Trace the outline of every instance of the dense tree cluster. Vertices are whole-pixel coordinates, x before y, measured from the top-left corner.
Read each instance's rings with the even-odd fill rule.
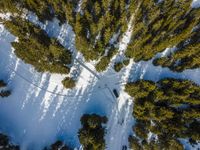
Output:
[[[1,0],[0,3],[0,12],[10,12],[14,14],[15,13],[22,13],[24,9],[26,9],[35,13],[41,21],[50,20],[51,20],[55,17],[57,17],[61,22],[62,23],[66,21],[66,19],[71,20],[73,20],[73,16],[72,18],[74,8],[75,8],[78,2],[78,0],[55,0],[16,0]]]
[[[106,47],[110,45],[109,42],[113,35],[117,32],[121,31],[122,34],[127,27],[127,20],[129,19],[131,12],[128,8],[129,1],[119,0],[115,0],[111,1],[107,0],[100,1],[96,0],[91,0],[87,1],[83,0],[81,6],[81,11],[78,11],[79,4],[79,0],[64,0],[66,1],[60,0],[43,0],[45,1],[37,0],[20,0],[16,2],[15,0],[10,0],[6,1],[0,1],[0,10],[6,12],[4,11],[16,13],[22,12],[24,8],[34,12],[38,16],[40,20],[44,21],[45,20],[50,20],[54,17],[56,17],[62,22],[68,21],[74,28],[76,35],[76,45],[77,49],[81,51],[84,55],[87,60],[93,60],[98,58],[104,55]]]
[[[65,74],[69,73],[72,56],[71,51],[67,50],[54,38],[50,38],[45,31],[40,28],[40,27],[35,25],[27,20],[23,19],[19,16],[14,15],[16,16],[11,18],[11,20],[4,21],[4,24],[9,31],[18,38],[16,42],[12,42],[12,45],[15,50],[15,54],[26,63],[33,65],[37,71],[41,72],[45,72]],[[6,12],[10,12],[14,14],[18,13],[21,14],[22,10],[25,8],[36,13],[40,20],[44,21],[45,20],[50,20],[54,17],[58,17],[63,23],[66,19],[68,7],[68,3],[72,2],[66,2],[58,0],[59,1],[55,1],[49,0],[51,1],[23,0],[18,1],[12,0],[7,1],[1,1],[0,11]],[[75,82],[71,79],[67,82],[66,78],[63,82],[64,86],[68,88],[74,86],[75,86]],[[66,6],[61,4],[66,3]],[[65,12],[64,9],[67,9]]]
[[[9,97],[7,96],[11,95],[11,91],[6,89],[7,85],[7,83],[6,83],[2,80],[0,80],[0,97],[4,98],[2,97]]]
[[[0,150],[20,150],[19,146],[11,144],[8,137],[5,135],[0,133]]]
[[[100,60],[96,67],[97,71],[104,71],[108,65],[113,54],[113,42],[111,45],[110,40],[115,33],[120,33],[118,40],[120,39],[120,35],[127,29],[127,23],[130,18],[134,14],[133,24],[134,28],[132,35],[132,41],[128,47],[126,54],[127,57],[134,58],[135,61],[148,60],[152,58],[156,53],[160,52],[169,47],[177,46],[179,50],[167,57],[165,57],[154,60],[154,65],[161,65],[175,71],[182,71],[189,68],[196,68],[200,66],[199,45],[199,29],[194,30],[195,27],[200,24],[200,8],[191,8],[191,4],[192,0],[181,0],[177,1],[173,0],[162,1],[154,0],[131,0],[133,1],[125,0],[104,0],[100,1],[96,0],[83,0],[81,4],[81,8],[78,12],[78,8],[80,5],[79,0],[42,0],[7,0],[5,1],[0,1],[0,11],[6,12],[19,13],[23,12],[24,8],[34,12],[38,16],[41,21],[50,20],[54,17],[57,17],[62,23],[68,21],[73,27],[76,34],[76,48],[81,51],[87,60]]]
[[[20,58],[26,63],[33,65],[37,71],[41,72],[62,73],[64,74],[69,73],[69,69],[70,70],[68,66],[71,62],[71,53],[62,46],[57,40],[53,38],[49,38],[46,32],[38,27],[27,21],[18,17],[16,17],[11,20],[4,23],[7,29],[13,34],[18,37],[18,41],[12,43],[12,47],[13,46],[15,50],[15,54]]]
[[[127,22],[130,18],[131,13],[127,7],[129,3],[128,1],[120,0],[111,0],[113,1],[105,0],[100,1],[96,0],[86,0],[88,1],[83,1],[83,3],[81,7],[81,12],[77,13],[76,18],[76,20],[74,28],[76,35],[76,45],[77,49],[81,51],[84,55],[87,60],[90,60],[97,59],[101,56],[105,54],[105,50],[110,44],[110,40],[114,34],[120,31],[121,31],[122,34],[127,28]],[[103,59],[105,59],[104,56]]]
[[[97,71],[100,72],[105,71],[109,64],[111,59],[117,51],[116,52],[116,48],[112,46],[111,48],[110,46],[110,48],[106,55],[102,56],[100,60],[96,65],[97,66],[95,66]]]
[[[200,8],[191,8],[191,4],[192,0],[179,0],[177,1],[173,0],[161,1],[157,3],[159,1],[151,0],[134,0],[134,8],[139,7],[138,12],[135,12],[134,28],[132,36],[132,41],[128,47],[126,54],[129,57],[134,58],[135,61],[148,60],[152,58],[156,53],[160,52],[169,47],[172,47],[181,43],[186,42],[195,34],[199,34],[199,30],[193,30],[200,22]],[[181,68],[177,66],[174,70],[182,70],[186,68],[195,68],[199,67],[200,60],[198,47],[199,47],[199,43],[191,44],[179,48],[181,49],[178,52],[170,58],[163,58],[156,63],[165,66],[171,66],[168,64],[174,64],[179,60],[181,61],[175,64],[183,66],[186,65],[186,67],[181,67]]]
[[[160,65],[164,67],[167,67],[174,71],[180,72],[186,69],[192,69],[199,68],[200,66],[200,27],[196,27],[195,31],[194,29],[193,32],[193,33],[191,37],[189,37],[189,40],[184,41],[178,44],[177,46],[177,50],[173,53],[166,57],[162,57],[160,58],[154,59],[153,64],[157,66],[158,65]]]
[[[45,147],[44,150],[72,150],[72,148],[71,148],[62,142],[62,141],[59,140],[57,141],[49,147]]]
[[[179,80],[168,78],[159,81],[155,83],[150,81],[142,80],[137,81],[133,83],[128,83],[126,86],[126,90],[130,95],[134,97],[134,102],[133,115],[136,119],[137,122],[133,129],[135,131],[136,137],[132,136],[129,139],[131,147],[135,149],[170,149],[183,149],[183,147],[177,139],[180,138],[189,138],[192,144],[200,140],[199,131],[200,133],[200,120],[199,122],[200,114],[200,87],[190,81],[186,80]],[[148,141],[148,135],[151,131],[157,138],[154,138]]]
[[[16,7],[19,7],[19,2],[15,0],[1,0],[0,3],[0,12],[9,12],[14,14],[15,13],[20,13],[20,10]]]
[[[90,114],[86,114],[82,116],[81,120],[82,128],[80,129],[78,134],[80,142],[83,145],[84,149],[85,150],[105,150],[105,142],[104,138],[105,132],[105,128],[101,125],[104,124],[107,122],[107,118],[106,117],[102,117],[98,115],[94,114],[88,115]]]

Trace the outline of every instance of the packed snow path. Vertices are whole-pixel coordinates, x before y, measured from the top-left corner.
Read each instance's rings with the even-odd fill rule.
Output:
[[[100,78],[95,71],[94,71],[84,64],[85,63],[79,60],[80,59],[75,59],[75,61],[76,61],[80,64],[91,73],[96,77],[99,79],[100,79]]]

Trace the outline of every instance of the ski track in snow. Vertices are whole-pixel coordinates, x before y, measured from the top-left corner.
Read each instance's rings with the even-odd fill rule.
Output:
[[[132,115],[133,99],[124,92],[124,83],[127,81],[131,82],[140,79],[145,79],[157,81],[166,77],[189,79],[200,85],[200,69],[188,70],[181,73],[175,73],[166,68],[156,67],[152,65],[152,60],[146,62],[142,61],[136,64],[132,59],[129,65],[121,70],[119,74],[115,74],[111,65],[109,67],[105,72],[101,73],[99,80],[91,74],[86,69],[81,66],[74,66],[74,70],[78,67],[79,71],[77,78],[77,87],[72,90],[65,90],[61,84],[61,80],[65,77],[61,75],[51,75],[47,73],[38,73],[30,66],[17,59],[9,43],[17,39],[7,32],[2,24],[0,24],[0,70],[6,70],[1,73],[1,78],[9,81],[9,85],[13,90],[12,95],[0,104],[0,120],[2,123],[0,126],[0,130],[9,134],[14,142],[19,143],[23,150],[36,150],[40,149],[45,145],[53,143],[57,138],[62,139],[73,146],[79,147],[80,145],[77,135],[78,129],[81,127],[80,122],[80,117],[85,113],[93,113],[95,112],[101,115],[107,115],[109,120],[106,126],[106,150],[121,150],[123,145],[128,145],[128,137],[132,132],[132,126],[134,123],[134,119]],[[80,54],[76,52],[75,44],[75,36],[71,27],[67,24],[59,26],[57,18],[52,21],[53,22],[48,21],[43,24],[32,14],[28,14],[27,18],[45,30],[50,36],[55,37],[59,40],[61,44],[67,48],[75,54],[77,58],[84,62],[84,60]],[[128,29],[119,45],[119,54],[121,57],[122,56],[130,40],[133,28],[131,24],[129,24]],[[36,85],[43,88],[56,93],[62,94],[63,96],[58,95],[47,92],[28,83],[15,73],[19,73]],[[114,98],[112,91],[113,89],[117,89],[120,95],[118,99]],[[194,0],[191,7],[196,7],[200,6],[200,0]],[[160,54],[164,56],[173,51],[169,49]],[[111,63],[113,63],[118,60],[118,56],[114,56]],[[88,66],[94,70],[92,63],[84,63]],[[74,95],[69,97],[66,95]]]

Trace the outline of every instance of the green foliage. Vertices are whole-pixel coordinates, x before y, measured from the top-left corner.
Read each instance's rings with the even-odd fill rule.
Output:
[[[1,0],[0,3],[0,11],[5,12],[17,13],[21,12],[21,10],[25,8],[26,9],[35,13],[41,21],[50,20],[51,20],[55,17],[56,17],[61,21],[59,22],[64,23],[66,20],[67,19],[70,21],[74,20],[73,19],[73,8],[76,7],[78,0],[69,1],[57,0],[42,0],[44,1],[38,0],[17,0],[19,1],[13,0]]]
[[[178,50],[174,53],[167,57],[162,57],[154,60],[153,62],[156,66],[160,65],[164,67],[168,67],[172,70],[174,71],[181,72],[185,70],[186,69],[192,69],[199,68],[200,66],[200,48],[199,50],[200,44],[198,40],[200,37],[200,29],[197,29],[190,38],[190,40],[186,45],[185,42],[179,44],[178,46]]]
[[[81,7],[82,12],[80,12],[76,15],[76,19],[74,28],[76,35],[76,45],[77,49],[81,51],[87,60],[92,60],[100,58],[105,52],[106,46],[107,48],[110,44],[109,42],[113,35],[121,29],[122,34],[127,27],[127,23],[128,15],[131,12],[127,9],[126,8],[127,2],[123,0],[117,0],[111,1],[105,0],[101,1],[95,0],[90,0],[88,1],[83,1],[83,3]],[[104,69],[106,65],[104,66],[101,64],[97,67],[100,68],[101,65],[103,69],[99,69],[100,71]],[[104,57],[102,61],[107,63],[108,59],[109,58],[105,58]]]
[[[103,56],[100,60],[96,65],[95,67],[98,72],[100,72],[105,71],[109,64],[111,59],[114,55],[116,52],[116,48],[112,46],[109,50],[106,56]]]
[[[5,150],[20,150],[19,146],[15,145],[14,146],[11,142],[10,144],[9,138],[5,135],[0,133],[0,149]]]
[[[110,61],[108,57],[104,56],[105,57],[102,57],[100,61],[97,63],[95,67],[98,72],[101,72],[106,70],[107,66],[108,66]]]
[[[24,8],[34,12],[38,16],[41,21],[52,20],[55,16],[59,19],[61,23],[68,21],[72,25],[76,35],[76,46],[79,51],[82,52],[86,60],[96,60],[101,59],[97,66],[97,70],[104,71],[109,63],[110,59],[105,56],[106,49],[112,45],[109,41],[116,32],[120,32],[119,38],[127,28],[127,22],[131,17],[134,14],[133,24],[134,28],[132,35],[132,41],[129,45],[126,54],[129,57],[134,58],[135,61],[145,60],[149,60],[157,53],[162,51],[168,47],[182,45],[177,51],[168,58],[164,57],[154,61],[154,65],[161,65],[164,67],[168,67],[174,71],[181,71],[188,69],[198,68],[200,65],[199,48],[199,42],[195,39],[199,39],[199,29],[193,30],[199,23],[200,17],[200,8],[191,8],[191,4],[192,0],[181,0],[177,1],[171,0],[163,1],[157,4],[158,0],[134,0],[130,1],[118,0],[105,0],[101,1],[95,0],[91,0],[83,1],[80,12],[77,11],[79,0],[42,0],[21,0],[17,1],[13,0],[2,0],[0,3],[0,11],[4,12],[21,13]],[[184,44],[189,41],[189,44]]]
[[[128,83],[126,86],[126,90],[132,97],[139,98],[147,97],[150,92],[151,94],[151,91],[155,90],[156,86],[155,85],[152,81],[148,81],[140,80],[141,81],[137,81],[134,83]],[[136,94],[137,93],[139,94]]]
[[[12,18],[12,20],[11,21],[7,21],[4,23],[7,29],[13,34],[19,38],[17,42],[13,42],[12,45],[13,46],[15,50],[15,54],[20,58],[26,63],[33,65],[37,71],[42,72],[59,73],[64,74],[69,73],[70,68],[68,66],[71,62],[71,53],[62,46],[57,40],[53,38],[49,38],[46,32],[42,30],[38,27],[27,21],[18,17],[16,18]]]
[[[199,108],[200,100],[200,87],[194,83],[190,81],[186,80],[180,80],[169,78],[158,81],[155,83],[150,81],[142,80],[137,81],[133,83],[128,83],[126,86],[126,91],[134,98],[134,102],[133,115],[136,120],[136,124],[133,128],[137,137],[142,141],[147,141],[147,134],[150,132],[158,136],[158,140],[156,142],[152,140],[148,143],[139,144],[135,140],[131,140],[130,144],[137,148],[142,146],[142,149],[178,149],[182,150],[183,146],[176,140],[179,138],[190,138],[194,141],[199,141],[200,136],[196,133],[200,128],[198,127],[200,123],[198,119],[200,118],[200,112]]]
[[[100,1],[95,0],[83,1],[80,12],[76,11],[78,7],[79,0],[70,1],[56,0],[43,0],[45,1],[37,0],[20,0],[17,2],[12,3],[14,0],[10,0],[1,2],[2,4],[2,11],[6,12],[10,12],[17,13],[21,10],[25,8],[33,12],[38,16],[41,21],[51,20],[56,17],[63,23],[67,20],[73,27],[76,34],[76,41],[75,43],[78,50],[82,52],[86,60],[96,60],[102,58],[97,66],[97,70],[101,71],[105,70],[108,65],[111,58],[110,56],[104,56],[107,48],[111,54],[113,50],[108,47],[114,46],[109,41],[116,32],[120,32],[120,36],[127,28],[127,20],[129,20],[132,12],[127,9],[128,1],[119,0],[109,1],[108,0]],[[21,46],[15,46],[18,48]]]
[[[129,138],[130,148],[134,150],[142,150],[142,146],[140,145],[139,140],[135,137],[134,136],[130,136]]]
[[[66,77],[62,82],[63,86],[66,88],[71,88],[75,87],[76,84],[74,80],[68,77]]]
[[[57,141],[48,148],[46,147],[45,146],[44,150],[71,150],[73,149],[63,143],[63,142],[59,140]]]
[[[118,72],[123,68],[123,63],[122,62],[118,62],[114,64],[114,69],[117,73]]]
[[[124,67],[128,65],[130,60],[128,59],[126,59],[121,62],[116,62],[114,65],[114,69],[117,73],[118,72]]]
[[[148,122],[143,121],[139,120],[141,121],[136,122],[135,127],[134,125],[133,129],[135,132],[135,134],[141,138],[146,139],[148,137],[147,132],[148,134],[148,129],[145,127],[148,126]]]
[[[77,49],[81,51],[84,55],[87,60],[92,60],[100,58],[104,54],[106,46],[110,45],[109,42],[113,34],[121,30],[121,34],[126,30],[127,26],[127,21],[131,13],[125,6],[128,5],[128,1],[120,0],[109,1],[107,0],[101,1],[95,0],[83,1],[81,7],[81,12],[75,12],[78,6],[79,0],[64,0],[66,1],[60,0],[19,0],[17,3],[13,0],[10,0],[1,2],[2,8],[0,7],[3,11],[11,12],[16,12],[21,9],[25,8],[33,12],[38,16],[41,21],[51,20],[56,16],[62,23],[68,20],[71,25],[73,25],[76,36],[76,45]]]
[[[16,5],[17,7],[18,3],[16,0],[1,0],[0,3],[0,12],[7,12],[16,13],[20,13],[19,9],[17,9]]]
[[[144,61],[151,59],[156,53],[160,52],[169,47],[182,44],[186,46],[179,47],[179,50],[169,58],[164,57],[160,59],[155,60],[154,64],[164,66],[176,71],[182,71],[189,68],[197,68],[200,66],[199,47],[199,42],[194,42],[193,38],[194,39],[199,39],[199,30],[193,30],[194,27],[199,24],[200,9],[192,9],[191,4],[192,0],[183,0],[177,1],[171,0],[163,1],[157,5],[154,0],[143,0],[141,4],[135,14],[134,28],[132,36],[132,41],[128,47],[126,54],[129,57],[134,58],[135,61],[146,60]],[[139,0],[134,0],[135,5],[134,8],[139,4]],[[186,45],[184,44],[189,41],[189,38],[192,42]]]
[[[91,114],[91,115],[86,114],[82,116],[81,120],[82,128],[80,129],[78,134],[80,142],[83,146],[85,150],[104,150],[105,148],[105,139],[104,141],[105,130],[103,126],[102,127],[103,122],[105,124],[107,122],[107,118],[106,117],[102,117],[95,114]]]
[[[127,66],[129,65],[130,61],[129,59],[125,59],[123,62],[124,65]]]

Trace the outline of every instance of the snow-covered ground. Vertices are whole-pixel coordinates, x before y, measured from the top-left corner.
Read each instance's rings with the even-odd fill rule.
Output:
[[[193,8],[197,8],[200,7],[200,0],[193,0],[192,5]]]
[[[157,81],[166,77],[171,77],[185,79],[189,79],[200,85],[200,69],[191,70],[187,70],[181,73],[175,73],[166,68],[156,67],[152,65],[152,60],[146,62],[142,61],[136,64],[132,59],[128,66],[122,69],[119,73],[115,73],[111,64],[106,71],[100,74],[96,72],[92,62],[85,62],[81,54],[77,52],[74,43],[75,36],[71,27],[67,24],[59,25],[56,19],[51,22],[42,23],[32,14],[27,18],[36,24],[39,24],[43,29],[47,31],[50,36],[55,37],[67,48],[73,52],[76,59],[82,62],[96,74],[99,78],[95,76],[86,68],[75,61],[70,75],[77,78],[77,87],[71,90],[64,89],[61,82],[65,76],[61,75],[36,72],[30,65],[24,64],[21,60],[17,59],[11,47],[11,42],[17,39],[13,36],[0,23],[0,79],[7,80],[12,91],[12,95],[4,99],[0,99],[0,131],[7,133],[15,143],[20,144],[23,150],[39,150],[44,146],[52,143],[59,139],[63,140],[67,143],[78,148],[80,144],[78,140],[77,133],[81,126],[80,121],[80,117],[85,113],[96,113],[107,116],[109,120],[106,126],[107,133],[105,138],[107,150],[121,150],[123,145],[128,145],[128,137],[132,132],[132,126],[134,122],[132,115],[133,100],[124,91],[124,84],[128,81],[133,81],[139,79],[147,79]],[[128,30],[120,42],[119,47],[120,54],[123,54],[130,40],[133,27],[129,26]],[[113,93],[113,89],[116,89],[120,95],[117,99]],[[200,1],[194,1],[192,6],[197,7]],[[161,56],[167,55],[170,50],[168,49],[161,54]],[[112,62],[117,61],[118,57],[114,57]]]

